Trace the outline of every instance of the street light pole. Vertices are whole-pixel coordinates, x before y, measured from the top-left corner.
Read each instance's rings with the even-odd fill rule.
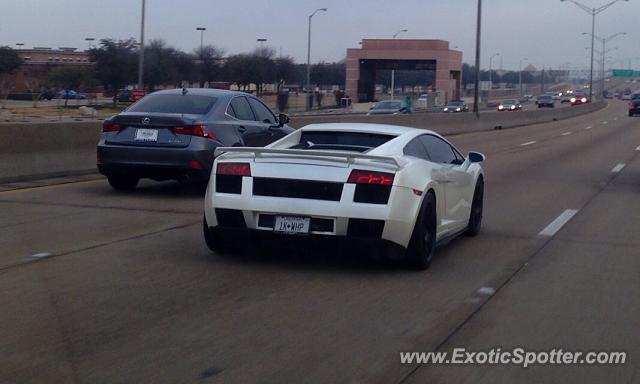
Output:
[[[522,83],[522,62],[528,60],[528,58],[524,58],[519,60],[519,90],[520,96],[521,98],[523,94]]]
[[[395,99],[394,98],[395,82],[395,69],[392,69],[391,76],[391,100]],[[409,31],[407,29],[404,29],[397,31],[393,36],[394,41],[400,33]]]
[[[309,110],[312,108],[309,102],[309,96],[308,92],[310,91],[310,60],[311,38],[311,26],[312,18],[318,11],[326,12],[328,8],[317,8],[312,14],[308,16],[308,48],[307,57],[306,80],[306,93],[305,94],[306,98],[305,103],[306,101],[306,109]]]
[[[144,55],[144,34],[145,12],[145,0],[142,0],[141,19],[140,43],[139,48],[139,57],[138,80],[138,89],[144,89],[143,81],[143,77]]]
[[[264,54],[264,42],[268,41],[267,40],[266,38],[259,38],[255,40],[260,43],[260,46],[261,54]]]
[[[482,4],[482,0],[478,0],[477,9],[477,19],[476,42],[475,72],[474,95],[474,104],[473,111],[479,119],[479,88],[480,66],[480,58],[481,36],[481,26]]]
[[[202,62],[203,60],[203,35],[205,30],[206,32],[206,28],[204,27],[197,27],[196,29],[198,32],[199,30],[201,35],[200,48],[200,58]]]
[[[93,41],[96,39],[91,37],[86,37],[85,40],[86,41],[88,42],[88,48],[91,49],[92,47],[92,41]]]
[[[601,65],[602,69],[602,75],[600,80],[601,88],[599,94],[603,96],[605,85],[605,77],[606,73],[605,69],[606,53],[614,49],[606,50],[606,44],[611,40],[621,35],[626,35],[626,32],[620,32],[609,36],[604,38],[596,35],[583,32],[583,35],[591,35],[592,39],[596,39],[602,43],[602,53],[601,51],[602,59]],[[592,54],[595,50],[592,47]]]
[[[502,55],[500,53],[496,53],[492,55],[491,54],[489,61],[489,91],[488,96],[489,100],[491,97],[491,93],[493,88],[492,81],[492,59],[497,56],[498,56]]]
[[[24,43],[17,43],[15,44],[18,48],[16,49],[22,49],[22,46],[24,46]]]
[[[562,2],[569,1],[573,3],[581,9],[592,16],[591,46],[590,71],[590,95],[589,100],[593,100],[593,66],[594,54],[595,32],[595,16],[619,1],[624,1],[628,2],[630,0],[614,0],[598,8],[591,8],[575,0],[559,0]]]

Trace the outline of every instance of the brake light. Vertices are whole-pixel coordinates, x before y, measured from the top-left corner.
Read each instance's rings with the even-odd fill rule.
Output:
[[[215,141],[218,141],[218,138],[210,131],[206,125],[188,125],[190,126],[174,127],[173,130],[174,134],[179,134],[195,136],[208,138]]]
[[[121,125],[106,121],[103,124],[102,128],[102,132],[118,132],[122,130],[122,129]]]
[[[251,174],[250,163],[218,163],[217,166],[216,173],[219,175],[225,175],[246,176],[250,178]]]
[[[628,109],[635,109],[635,104],[633,103],[629,103],[628,107],[630,108]]]
[[[353,170],[350,175],[348,179],[347,183],[358,184],[365,184],[388,185],[392,185],[394,178],[394,174],[390,173],[362,170]]]

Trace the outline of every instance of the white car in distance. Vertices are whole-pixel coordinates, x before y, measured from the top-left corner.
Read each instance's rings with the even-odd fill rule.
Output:
[[[324,240],[344,240],[382,247],[390,258],[407,260],[412,267],[423,269],[430,266],[436,245],[464,233],[476,236],[481,226],[483,209],[484,177],[480,162],[484,161],[484,155],[472,151],[465,157],[443,137],[429,130],[387,125],[350,124],[319,124],[306,126],[263,148],[244,147],[218,148],[206,195],[203,227],[206,244],[214,252],[227,250],[233,242],[247,242],[252,233],[284,241],[291,236],[320,238]]]

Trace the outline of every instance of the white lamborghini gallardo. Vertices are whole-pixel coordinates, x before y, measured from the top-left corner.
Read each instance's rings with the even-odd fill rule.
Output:
[[[391,256],[401,255],[415,267],[423,269],[430,265],[436,244],[447,241],[463,232],[475,236],[480,230],[483,208],[483,171],[479,164],[485,159],[481,153],[471,152],[466,157],[440,135],[428,130],[386,125],[350,124],[318,124],[306,126],[263,148],[244,147],[218,148],[205,199],[204,236],[208,247],[213,251],[224,250],[234,241],[244,241],[249,233],[285,239],[291,236],[331,240],[346,240],[350,243],[362,240],[366,244],[377,244]]]

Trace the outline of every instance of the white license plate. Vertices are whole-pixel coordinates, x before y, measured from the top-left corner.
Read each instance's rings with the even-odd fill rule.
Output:
[[[158,139],[158,130],[154,129],[136,129],[135,138],[135,140],[140,141],[151,141],[156,142]]]
[[[291,234],[309,234],[310,218],[299,217],[281,216],[276,216],[275,220],[274,231],[277,232]]]

